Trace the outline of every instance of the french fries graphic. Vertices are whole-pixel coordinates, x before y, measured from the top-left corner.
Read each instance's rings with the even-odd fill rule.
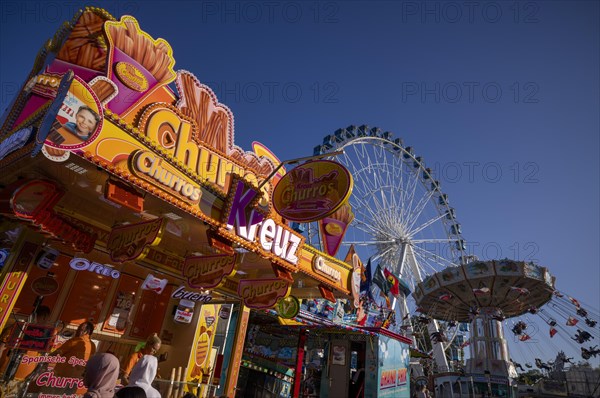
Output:
[[[153,40],[146,32],[141,31],[135,18],[128,16],[124,16],[119,23],[110,21],[105,24],[106,32],[114,46],[136,61],[142,66],[160,83],[171,82],[175,77],[175,73],[173,70],[174,61],[170,45],[163,39]]]

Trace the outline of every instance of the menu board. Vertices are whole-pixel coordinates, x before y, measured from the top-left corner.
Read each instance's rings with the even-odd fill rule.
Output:
[[[44,352],[49,351],[52,345],[56,331],[55,327],[44,325],[28,324],[24,326],[21,323],[21,326],[23,333],[20,340],[19,340],[16,348],[28,351],[39,351]]]

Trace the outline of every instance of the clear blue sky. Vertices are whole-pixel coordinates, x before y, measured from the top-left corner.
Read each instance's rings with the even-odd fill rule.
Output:
[[[471,2],[363,1],[323,1],[249,2],[185,1],[165,2],[109,1],[101,4],[115,16],[133,14],[145,31],[172,44],[177,69],[187,69],[214,89],[221,102],[229,106],[235,115],[235,143],[248,151],[253,140],[261,141],[282,159],[312,155],[313,147],[340,126],[367,124],[389,130],[404,138],[436,173],[457,212],[470,251],[484,259],[503,257],[534,261],[549,268],[557,278],[556,287],[595,308],[600,308],[599,87],[599,37],[600,3],[596,1]],[[0,6],[0,108],[5,108],[31,67],[38,49],[80,6],[94,3],[1,1]]]

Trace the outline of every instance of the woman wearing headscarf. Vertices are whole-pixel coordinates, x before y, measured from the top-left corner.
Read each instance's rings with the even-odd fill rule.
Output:
[[[119,361],[113,354],[107,353],[100,353],[91,357],[87,362],[85,371],[84,382],[88,389],[83,398],[113,398],[115,393],[115,387],[119,373]]]
[[[126,363],[124,363],[122,367],[122,371],[121,382],[124,384],[129,384],[129,376],[133,368],[138,361],[145,355],[155,355],[160,350],[161,346],[161,340],[156,333],[152,333],[147,339],[143,348],[138,351],[131,354]]]
[[[129,379],[129,383],[127,387],[132,386],[137,386],[143,388],[146,393],[146,398],[161,398],[159,391],[152,387],[152,383],[156,375],[158,366],[158,361],[156,357],[152,355],[144,355],[132,369]]]

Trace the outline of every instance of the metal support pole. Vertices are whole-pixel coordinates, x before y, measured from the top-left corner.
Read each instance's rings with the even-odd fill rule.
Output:
[[[302,382],[302,374],[306,343],[308,333],[306,329],[301,329],[299,335],[298,343],[297,348],[297,357],[295,370],[294,374],[293,391],[292,398],[298,398],[300,395],[300,390]]]
[[[259,184],[258,189],[260,190],[284,165],[289,164],[293,164],[305,161],[312,160],[321,159],[327,157],[332,157],[345,153],[342,150],[329,153],[304,157],[293,159],[282,161],[263,181]]]

